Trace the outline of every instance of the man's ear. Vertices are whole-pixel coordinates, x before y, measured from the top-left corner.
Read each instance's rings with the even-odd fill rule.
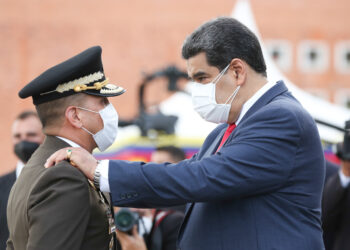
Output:
[[[237,81],[237,85],[241,86],[242,85],[245,83],[246,79],[247,71],[247,67],[246,63],[242,60],[237,58],[233,58],[230,64],[230,68],[231,72],[233,72],[234,79]]]
[[[72,106],[68,106],[65,112],[66,121],[73,127],[76,128],[81,128],[82,126],[82,122],[78,111],[76,107]]]

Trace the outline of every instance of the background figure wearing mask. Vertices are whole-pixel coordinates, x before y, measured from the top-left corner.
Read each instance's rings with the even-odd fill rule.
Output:
[[[38,147],[43,141],[45,137],[42,131],[42,126],[40,121],[36,112],[32,111],[22,111],[16,118],[12,126],[12,139],[13,143],[14,151],[18,159],[17,165],[15,170],[5,175],[0,177],[0,250],[4,250],[6,247],[6,242],[8,238],[9,234],[7,225],[6,212],[7,203],[9,194],[12,186],[19,175],[24,165],[28,160],[32,154]]]
[[[350,175],[350,120],[346,122],[346,130],[343,143],[337,144],[337,155],[341,160],[340,169],[334,174],[329,177],[326,181],[324,189],[322,205],[323,210],[322,213],[322,217],[325,245],[327,250],[342,250],[350,248],[350,237],[349,239],[350,229]]]

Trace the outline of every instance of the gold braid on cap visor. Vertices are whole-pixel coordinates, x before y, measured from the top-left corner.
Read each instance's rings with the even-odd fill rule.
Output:
[[[56,92],[62,93],[68,91],[73,90],[76,92],[81,92],[87,90],[104,90],[101,88],[105,87],[108,88],[102,92],[106,92],[115,93],[120,92],[124,89],[111,84],[107,84],[109,83],[109,81],[107,77],[106,80],[98,82],[98,80],[102,79],[105,75],[101,72],[98,72],[91,74],[69,82],[58,85],[56,89],[48,92],[42,93],[39,95],[44,95]],[[93,82],[96,81],[93,86],[88,86],[89,83]]]
[[[108,77],[107,79],[101,82],[95,82],[93,86],[88,86],[85,84],[77,85],[73,88],[75,92],[79,92],[91,89],[95,90],[99,90],[103,87],[108,84]]]

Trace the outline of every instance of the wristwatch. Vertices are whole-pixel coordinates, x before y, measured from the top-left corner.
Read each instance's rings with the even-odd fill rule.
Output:
[[[98,165],[95,170],[93,178],[93,182],[97,190],[100,190],[100,180],[101,174],[99,170],[99,169]]]

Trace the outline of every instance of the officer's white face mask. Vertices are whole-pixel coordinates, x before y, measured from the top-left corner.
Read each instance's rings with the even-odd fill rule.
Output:
[[[229,114],[231,107],[231,105],[239,90],[240,86],[237,87],[232,94],[228,98],[224,104],[217,104],[215,95],[216,89],[216,83],[218,82],[228,69],[230,65],[229,65],[224,69],[217,75],[212,82],[206,84],[202,84],[194,82],[193,81],[192,100],[194,108],[201,117],[206,120],[210,122],[217,123],[227,123],[228,121]]]
[[[99,111],[99,112],[80,107],[77,107],[77,108],[91,112],[95,113],[100,114],[104,127],[99,131],[95,134],[92,133],[86,129],[87,128],[82,127],[83,130],[92,135],[95,142],[96,142],[98,149],[102,152],[112,145],[116,138],[118,129],[118,114],[116,110],[114,108],[112,104],[108,104],[105,108]]]

